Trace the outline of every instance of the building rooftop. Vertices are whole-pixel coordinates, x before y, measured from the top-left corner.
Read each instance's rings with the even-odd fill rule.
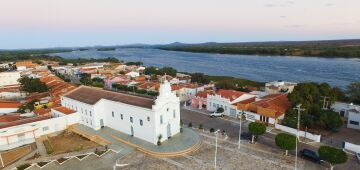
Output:
[[[8,101],[0,100],[0,108],[17,108],[21,106],[21,103],[16,101]]]
[[[127,104],[151,109],[155,102],[153,98],[149,98],[145,97],[122,93],[109,91],[97,88],[85,86],[81,86],[65,94],[64,97],[65,97],[79,101],[85,103],[92,105],[93,105],[102,99],[106,99],[109,100],[123,103]]]
[[[65,107],[61,106],[62,107],[59,107],[53,109],[57,111],[65,114],[67,115],[77,112],[75,110],[69,109]]]
[[[233,90],[229,90],[219,89],[220,90],[216,91],[216,94],[221,96],[221,97],[229,99],[231,101],[232,101],[247,93]]]

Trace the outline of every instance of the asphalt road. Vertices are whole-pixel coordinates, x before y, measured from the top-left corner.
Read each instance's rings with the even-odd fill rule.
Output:
[[[209,116],[199,112],[185,109],[181,106],[181,119],[187,127],[189,122],[193,123],[193,127],[198,127],[199,124],[203,124],[201,125],[207,130],[211,128],[225,130],[226,134],[233,140],[237,140],[239,135],[239,122],[228,120],[224,118],[212,118]],[[266,133],[260,136],[259,135],[258,143],[262,144],[266,146],[274,148],[278,148],[275,143],[275,134]],[[347,163],[335,166],[335,169],[360,169],[360,164],[358,164],[356,159],[350,154]],[[318,151],[318,147],[311,145],[303,143],[299,143],[298,150],[304,149],[305,148],[310,149],[314,151]],[[248,127],[249,122],[244,120],[242,123],[242,132],[248,132]],[[289,154],[295,155],[295,151],[289,151]]]

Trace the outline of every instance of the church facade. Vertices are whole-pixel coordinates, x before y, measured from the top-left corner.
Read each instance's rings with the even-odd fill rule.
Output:
[[[60,98],[62,106],[76,111],[79,115],[79,123],[97,130],[105,126],[124,133],[133,136],[151,143],[156,144],[160,135],[162,136],[161,141],[162,142],[175,135],[180,132],[180,101],[176,94],[171,91],[171,87],[169,82],[165,80],[160,86],[159,94],[156,98],[152,98],[123,93],[114,92],[92,87],[81,86],[74,90],[69,92]]]

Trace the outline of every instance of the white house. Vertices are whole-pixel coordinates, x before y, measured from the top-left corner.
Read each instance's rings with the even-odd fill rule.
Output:
[[[165,80],[160,86],[159,92],[159,96],[155,99],[142,96],[138,96],[122,93],[108,91],[97,88],[82,86],[68,93],[61,97],[61,105],[72,110],[77,110],[80,114],[80,123],[96,130],[106,126],[149,142],[155,144],[157,143],[159,134],[163,137],[161,141],[163,141],[179,133],[180,129],[180,101],[176,94],[171,91],[171,87],[169,82]]]
[[[340,115],[341,116],[347,118],[347,127],[349,128],[360,129],[360,107],[359,105],[355,105],[351,103],[350,104],[346,103],[339,102],[335,102],[331,107],[334,111],[339,113]]]
[[[125,74],[133,78],[140,76],[139,72],[132,71],[128,73]]]
[[[265,86],[265,92],[269,94],[288,93],[291,93],[294,89],[297,84],[298,83],[289,82],[285,82],[281,80],[277,81],[275,81],[266,83]]]
[[[7,150],[21,146],[27,144],[35,142],[35,139],[41,137],[39,136],[45,135],[64,130],[70,125],[74,124],[78,122],[78,113],[74,112],[71,114],[66,114],[66,116],[51,118],[50,116],[28,117],[16,116],[6,115],[0,116],[0,150]]]
[[[208,94],[207,97],[207,110],[210,111],[215,111],[220,107],[224,109],[224,114],[230,116],[236,117],[237,115],[237,108],[236,103],[246,100],[254,98],[256,96],[248,93],[232,90],[227,90],[221,89],[212,94]]]
[[[356,129],[360,129],[360,109],[351,109],[353,110],[349,110],[348,113],[348,118],[347,127],[350,128]]]
[[[20,72],[0,72],[0,86],[4,86],[9,85],[19,84],[18,79],[20,79]]]
[[[339,113],[340,115],[341,116],[347,118],[349,117],[349,111],[356,109],[354,110],[360,110],[360,106],[359,105],[355,105],[351,103],[350,104],[341,102],[335,102],[331,107],[334,111]]]

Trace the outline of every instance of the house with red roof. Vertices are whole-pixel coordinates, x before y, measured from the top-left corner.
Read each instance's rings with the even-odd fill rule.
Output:
[[[21,105],[21,103],[17,101],[8,101],[0,100],[0,115],[6,114],[14,112],[16,112]]]
[[[201,91],[197,93],[194,97],[191,98],[191,106],[195,108],[202,109],[206,109],[207,101],[207,96],[209,95],[213,95],[214,93],[214,91],[212,90],[204,90],[206,91]]]
[[[238,111],[245,114],[246,119],[250,121],[257,122],[261,122],[265,123],[269,125],[273,125],[279,121],[279,120],[283,119],[286,111],[290,108],[291,104],[288,99],[286,94],[271,94],[266,96],[262,97],[258,100],[250,103],[238,103],[237,106]]]
[[[256,97],[257,96],[248,93],[232,90],[219,89],[213,94],[208,94],[207,97],[207,110],[212,112],[217,110],[219,108],[223,108],[224,110],[224,114],[229,116],[236,117],[237,117],[238,113],[237,112],[237,103],[244,102],[246,103],[249,102],[255,101]]]

